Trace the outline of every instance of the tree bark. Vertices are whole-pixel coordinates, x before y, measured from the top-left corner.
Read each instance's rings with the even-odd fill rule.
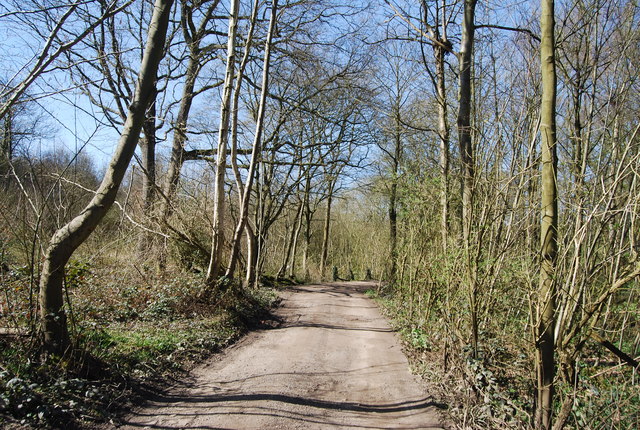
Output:
[[[397,272],[397,257],[398,253],[397,248],[397,193],[400,171],[400,167],[402,155],[402,145],[400,109],[400,104],[396,102],[393,108],[394,112],[394,149],[392,163],[392,178],[390,190],[388,211],[389,221],[389,239],[390,243],[389,256],[390,267],[389,268],[389,281],[392,286],[396,282]]]
[[[64,352],[69,345],[69,339],[65,312],[63,306],[63,287],[66,264],[73,253],[91,234],[114,202],[118,189],[138,143],[148,104],[154,94],[154,84],[159,63],[162,59],[172,0],[156,0],[134,96],[117,147],[100,186],[91,201],[81,213],[54,234],[45,255],[40,281],[41,319],[45,349],[51,352],[60,354]]]
[[[471,341],[474,358],[478,353],[478,323],[477,300],[477,282],[475,270],[475,264],[472,260],[471,249],[471,229],[473,213],[473,195],[475,168],[471,130],[472,76],[473,49],[475,24],[474,24],[476,0],[464,0],[464,20],[462,28],[462,38],[459,56],[459,108],[457,121],[462,171],[462,227],[467,277],[467,285],[469,296],[471,335]]]
[[[297,239],[297,235],[299,231],[298,227],[300,224],[299,220],[302,216],[302,209],[303,205],[301,200],[295,212],[294,218],[291,224],[291,232],[287,235],[288,239],[285,246],[283,261],[277,275],[278,279],[284,277],[290,267],[290,262],[295,263],[295,251]]]
[[[193,52],[190,56],[187,68],[185,81],[178,111],[172,143],[171,157],[169,163],[167,175],[163,188],[163,195],[162,205],[160,209],[161,225],[166,223],[171,214],[171,205],[179,180],[182,167],[186,158],[185,153],[186,134],[188,119],[193,100],[195,83],[200,66],[198,57]]]
[[[445,66],[444,57],[447,51],[441,46],[437,45],[434,47],[436,60],[437,99],[438,103],[438,131],[440,146],[439,162],[441,181],[440,189],[441,219],[441,235],[443,251],[447,250],[449,224],[448,220],[449,216],[449,170],[450,150],[449,146],[450,136],[447,115],[446,81],[445,74]]]
[[[262,85],[258,111],[258,115],[252,148],[251,159],[246,183],[244,189],[238,223],[236,227],[232,241],[232,247],[225,277],[231,278],[234,276],[235,268],[238,259],[241,237],[248,218],[250,197],[252,192],[255,173],[262,149],[262,136],[264,125],[264,118],[266,106],[266,99],[269,82],[269,71],[271,48],[272,40],[276,22],[277,14],[277,0],[272,0],[270,23],[265,46],[263,65]]]
[[[156,124],[155,120],[156,116],[156,108],[155,97],[156,91],[154,87],[154,94],[152,97],[143,127],[144,138],[140,144],[141,152],[141,161],[143,173],[142,194],[143,199],[142,206],[143,215],[149,217],[152,213],[155,195],[156,177]],[[147,231],[143,231],[139,239],[138,246],[138,256],[144,256],[148,249],[153,237],[151,232]]]
[[[289,278],[293,279],[295,276],[296,261],[298,244],[300,233],[302,227],[303,215],[302,217],[303,206],[301,201],[298,216],[294,233],[293,242],[291,253],[291,262],[289,268],[288,275],[289,273]]]
[[[238,22],[239,0],[232,0],[229,20],[228,35],[227,60],[221,108],[217,153],[216,172],[214,190],[212,242],[210,260],[206,279],[208,284],[212,284],[219,275],[222,256],[222,250],[224,243],[224,229],[225,207],[224,184],[226,173],[226,156],[229,131],[230,109],[235,67],[235,50]]]
[[[335,178],[331,178],[330,181],[328,191],[326,212],[325,215],[325,221],[323,231],[323,238],[321,254],[320,269],[320,274],[323,279],[326,265],[328,254],[328,248],[330,229],[330,223],[331,213],[333,194],[335,183]]]
[[[474,158],[471,131],[472,76],[471,76],[473,56],[474,28],[474,21],[476,0],[465,0],[464,7],[464,18],[462,39],[459,57],[459,109],[457,121],[461,161],[462,165],[462,223],[463,239],[466,245],[469,241],[472,211],[474,178]]]
[[[253,229],[248,222],[246,226],[247,250],[247,264],[245,280],[245,287],[252,287],[256,285],[257,277],[258,254],[257,243],[257,239]]]
[[[155,120],[156,114],[155,99],[150,104],[143,128],[144,138],[141,147],[143,171],[144,171],[142,188],[143,202],[143,209],[146,215],[148,215],[154,202],[156,169],[155,163],[156,141],[156,125]],[[155,87],[154,92],[155,95]]]
[[[557,188],[556,183],[557,173],[556,136],[556,87],[555,42],[554,29],[555,25],[554,14],[554,0],[541,0],[541,58],[542,92],[541,115],[541,159],[542,167],[540,253],[541,262],[539,286],[539,309],[536,345],[537,349],[536,359],[537,381],[536,428],[545,430],[552,429],[552,421],[555,367],[554,360],[554,325],[556,296],[554,279],[556,270],[558,224],[557,203]]]
[[[308,168],[305,173],[306,176],[303,200],[304,208],[304,222],[305,226],[304,233],[304,246],[302,260],[302,267],[304,275],[304,281],[306,282],[310,280],[309,260],[309,254],[311,243],[311,238],[312,234],[311,225],[313,217],[313,213],[311,209],[310,195],[311,189],[311,173]]]

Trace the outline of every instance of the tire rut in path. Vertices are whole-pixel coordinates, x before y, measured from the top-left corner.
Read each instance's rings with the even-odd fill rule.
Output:
[[[373,302],[362,293],[375,284],[363,282],[351,282],[300,286],[283,293],[283,305],[277,312],[284,322],[279,327],[252,333],[219,357],[194,370],[192,380],[183,387],[178,387],[148,403],[126,418],[123,429],[349,429],[442,429],[438,407],[411,374],[397,338]]]

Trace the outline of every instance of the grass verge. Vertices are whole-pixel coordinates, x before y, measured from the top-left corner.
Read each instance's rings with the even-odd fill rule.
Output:
[[[72,429],[89,427],[115,420],[117,415],[137,403],[150,392],[171,384],[202,360],[232,343],[252,328],[266,323],[270,318],[269,310],[277,302],[277,295],[273,289],[247,290],[229,287],[224,293],[202,300],[197,293],[200,280],[192,277],[176,279],[150,287],[117,288],[118,294],[114,296],[108,285],[97,286],[90,278],[73,291],[74,300],[72,330],[73,352],[64,357],[45,356],[38,349],[34,336],[0,336],[0,427],[13,429],[40,428]]]

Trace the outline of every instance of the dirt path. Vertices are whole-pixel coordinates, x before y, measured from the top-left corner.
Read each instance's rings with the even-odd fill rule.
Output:
[[[280,327],[252,333],[218,359],[195,370],[193,380],[184,387],[155,400],[128,417],[123,428],[176,429],[325,429],[329,428],[400,429],[419,429],[440,428],[439,410],[409,372],[407,361],[395,336],[373,302],[361,294],[373,284],[362,282],[302,286],[285,293],[283,305],[277,312],[284,322]]]

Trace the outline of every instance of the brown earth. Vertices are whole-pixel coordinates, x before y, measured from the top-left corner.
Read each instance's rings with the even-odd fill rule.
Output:
[[[410,373],[398,339],[373,302],[362,293],[375,284],[363,282],[349,282],[295,287],[283,294],[283,304],[276,314],[284,321],[276,328],[254,332],[220,356],[195,369],[190,380],[149,402],[126,418],[122,429],[299,429],[355,428],[372,429],[428,429],[443,428],[439,411],[443,406],[432,401],[421,385]]]

